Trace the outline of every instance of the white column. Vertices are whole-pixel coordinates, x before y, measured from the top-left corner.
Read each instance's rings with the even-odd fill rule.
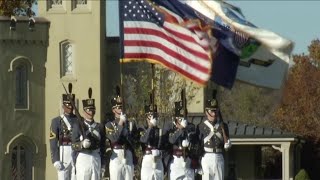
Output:
[[[290,142],[286,142],[281,144],[282,160],[282,179],[287,180],[285,179],[292,180],[293,178],[293,174],[292,176],[293,170],[293,155],[292,151],[291,144]]]
[[[285,142],[281,143],[280,147],[278,147],[274,145],[272,145],[273,148],[280,151],[282,154],[282,179],[285,180],[293,180],[293,170],[294,166],[293,161],[293,150],[291,147],[291,143],[289,142]]]

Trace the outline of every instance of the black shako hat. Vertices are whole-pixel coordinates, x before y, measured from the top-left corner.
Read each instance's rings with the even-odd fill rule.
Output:
[[[216,98],[217,90],[213,90],[212,97],[212,98],[207,100],[205,104],[205,108],[208,109],[217,109],[219,108],[217,99]]]
[[[120,94],[120,88],[118,85],[116,88],[116,96],[111,99],[112,110],[114,108],[118,108],[118,107],[122,108],[123,102],[122,98]]]
[[[91,86],[88,90],[88,97],[90,98],[82,100],[83,105],[83,109],[96,109],[95,104],[95,99],[92,99],[92,89]]]
[[[68,89],[69,93],[67,94],[62,94],[62,100],[63,104],[71,104],[71,100],[74,104],[75,100],[75,94],[72,94],[72,85],[70,82],[68,85]]]

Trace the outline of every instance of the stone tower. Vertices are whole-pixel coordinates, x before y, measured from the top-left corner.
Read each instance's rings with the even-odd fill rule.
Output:
[[[35,179],[45,179],[45,160],[46,156],[45,137],[45,72],[45,64],[47,56],[47,51],[49,34],[49,22],[43,18],[35,18],[30,20],[26,17],[18,17],[12,23],[9,17],[0,16],[0,107],[0,179],[24,179],[28,180]]]

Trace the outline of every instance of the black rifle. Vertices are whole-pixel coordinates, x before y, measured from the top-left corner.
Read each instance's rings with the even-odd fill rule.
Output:
[[[220,123],[222,131],[224,142],[225,143],[227,143],[228,139],[225,131],[225,125],[223,120],[222,115],[219,109],[218,114],[218,116],[220,120]]]
[[[183,111],[184,120],[187,120],[187,110],[186,95],[185,88],[183,88],[181,92],[181,99],[182,103]],[[186,160],[186,151],[187,147],[183,147],[183,156],[185,162]],[[185,128],[184,126],[183,132],[184,130],[183,137],[188,137],[188,135],[186,131],[187,131],[187,128],[188,124]]]
[[[220,120],[219,124],[220,123],[222,130],[223,137],[224,141],[225,144],[228,140],[225,130],[225,128],[222,115],[219,107],[218,110],[216,112],[218,116],[219,121]],[[212,93],[212,98],[215,99],[216,99],[217,91],[217,89],[214,89]]]

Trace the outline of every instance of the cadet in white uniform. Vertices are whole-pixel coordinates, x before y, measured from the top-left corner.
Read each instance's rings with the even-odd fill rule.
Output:
[[[111,143],[112,153],[110,158],[109,167],[110,180],[132,180],[134,175],[134,160],[135,162],[134,148],[136,140],[135,139],[138,134],[136,126],[133,121],[128,121],[125,114],[123,114],[122,109],[122,99],[120,96],[120,90],[121,89],[117,88],[117,96],[111,100],[112,107],[112,111],[114,114],[114,118],[109,120],[105,125],[106,131],[106,136]]]
[[[140,141],[142,144],[142,148],[144,155],[142,160],[141,171],[141,180],[164,180],[164,170],[161,153],[165,139],[163,139],[162,129],[156,126],[158,122],[157,111],[157,106],[151,103],[152,104],[145,106],[146,120],[146,125],[140,133],[141,137],[140,136]]]
[[[223,151],[228,149],[231,147],[231,143],[229,139],[229,135],[228,128],[227,124],[222,121],[221,115],[218,106],[217,100],[213,98],[212,100],[207,100],[205,108],[205,112],[207,119],[199,125],[199,138],[202,143],[202,147],[204,152],[201,162],[203,172],[202,179],[205,180],[224,180],[224,162]]]
[[[192,167],[192,163],[191,159],[188,154],[190,154],[189,150],[190,144],[188,136],[188,132],[189,126],[195,127],[192,124],[187,122],[186,117],[187,112],[186,111],[185,105],[183,101],[178,101],[180,102],[175,102],[175,114],[173,120],[173,125],[171,129],[169,135],[169,142],[173,145],[172,158],[171,162],[169,166],[169,174],[170,180],[193,180],[195,175],[194,170]],[[186,98],[182,94],[181,99]]]
[[[72,86],[73,85],[69,84],[69,94],[63,94],[62,97],[63,102],[62,106],[63,110],[63,114],[53,119],[52,120],[50,130],[50,146],[52,163],[57,170],[58,174],[58,180],[76,180],[75,176],[74,165],[72,155],[71,141],[72,131],[72,126],[77,120],[76,116],[73,113],[73,107],[71,103],[72,100],[74,104],[75,95],[71,94],[72,90]]]
[[[89,99],[82,100],[84,113],[84,118],[79,123],[75,124],[74,129],[72,136],[72,145],[73,149],[77,152],[76,162],[76,172],[77,180],[100,180],[102,175],[105,170],[100,167],[104,167],[105,139],[105,135],[104,126],[94,120],[95,110],[95,100],[91,99],[92,91],[89,87]]]

